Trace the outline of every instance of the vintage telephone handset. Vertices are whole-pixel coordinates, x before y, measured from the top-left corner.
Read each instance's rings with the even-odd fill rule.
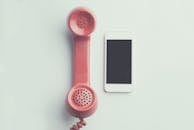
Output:
[[[73,55],[74,54],[73,58],[74,63],[73,68],[74,69],[73,76],[73,85],[69,92],[68,93],[66,101],[68,110],[72,115],[79,118],[81,122],[77,122],[70,130],[79,130],[83,125],[87,125],[83,119],[89,116],[94,113],[97,107],[97,97],[95,92],[90,85],[89,67],[90,51],[90,34],[94,31],[95,27],[95,18],[93,14],[89,9],[83,7],[79,7],[75,9],[74,9],[71,13],[68,20],[68,25],[70,29],[73,33],[74,39]]]

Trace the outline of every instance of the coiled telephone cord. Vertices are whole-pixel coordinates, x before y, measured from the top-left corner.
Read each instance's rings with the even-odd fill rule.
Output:
[[[80,121],[73,125],[70,129],[71,130],[78,130],[84,126],[86,126],[86,123],[84,119],[82,118],[80,118],[79,117]]]

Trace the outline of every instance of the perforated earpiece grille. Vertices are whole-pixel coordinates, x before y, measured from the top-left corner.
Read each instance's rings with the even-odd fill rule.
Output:
[[[78,27],[84,29],[88,27],[89,23],[88,19],[85,15],[84,17],[84,13],[83,15],[80,15],[77,20],[77,23]]]
[[[85,88],[78,88],[80,89],[76,89],[73,94],[72,97],[74,104],[80,107],[87,107],[91,105],[93,101],[93,95],[91,91]]]

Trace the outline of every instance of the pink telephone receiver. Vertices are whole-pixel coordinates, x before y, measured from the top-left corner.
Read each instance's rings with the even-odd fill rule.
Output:
[[[94,31],[95,27],[95,18],[93,14],[88,9],[81,7],[74,9],[71,13],[68,20],[68,25],[71,31],[73,32],[74,36],[74,50],[73,48],[74,54],[74,59],[73,86],[70,90],[67,96],[67,100],[66,100],[68,111],[74,116],[80,118],[80,122],[77,122],[77,124],[73,126],[70,130],[79,130],[85,123],[83,119],[84,118],[89,116],[94,113],[97,107],[97,97],[95,91],[91,88],[90,83],[89,69],[90,41],[90,37],[89,35]]]

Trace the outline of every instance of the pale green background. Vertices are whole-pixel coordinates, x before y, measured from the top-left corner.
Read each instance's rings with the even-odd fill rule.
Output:
[[[80,5],[88,7],[94,11],[97,17],[97,28],[92,36],[91,51],[91,84],[96,89],[99,99],[99,106],[97,112],[87,120],[89,125],[82,130],[118,130],[122,129],[129,130],[194,130],[194,15],[193,0],[0,0],[0,58],[0,130],[67,130],[75,120],[64,110],[64,102],[65,96],[71,85],[71,56],[72,52],[71,47],[72,44],[68,37],[66,23],[66,19],[71,9]],[[103,63],[104,53],[103,38],[105,33],[111,31],[129,31],[132,35],[133,40],[134,62],[134,79],[135,91],[131,94],[108,94],[103,92]]]

